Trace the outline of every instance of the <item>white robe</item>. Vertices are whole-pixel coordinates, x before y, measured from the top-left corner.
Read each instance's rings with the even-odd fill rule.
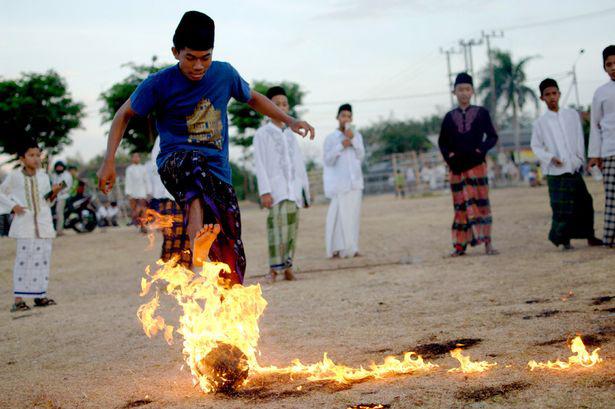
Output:
[[[149,192],[148,191],[149,183],[146,166],[141,164],[132,164],[126,168],[125,183],[125,194],[133,199],[146,199]]]
[[[286,200],[294,202],[300,208],[310,203],[309,182],[302,153],[297,141],[297,137],[290,128],[281,129],[271,122],[259,128],[256,132],[254,138],[254,154],[255,168],[259,192],[261,196],[268,193],[272,195],[274,205]]]
[[[49,202],[45,199],[45,195],[52,191],[49,176],[41,169],[37,170],[36,175],[31,177],[25,175],[20,167],[9,174],[0,186],[0,214],[11,212],[15,205],[19,205],[25,208],[24,214],[14,216],[9,232],[9,237],[20,239],[41,239],[54,238],[56,234],[53,225],[51,210],[49,206]]]
[[[361,208],[362,192],[364,186],[361,163],[365,155],[365,151],[361,134],[355,131],[351,147],[343,148],[344,135],[341,131],[337,130],[326,138],[324,146],[324,173],[323,178],[325,194],[331,201],[327,214],[326,227],[326,251],[327,257],[332,257],[336,252],[342,257],[351,257],[359,252],[360,212]]]
[[[156,163],[156,159],[160,151],[160,137],[158,136],[155,141],[151,154],[151,160],[146,165],[148,180],[148,193],[155,199],[170,199],[174,200],[173,196],[168,191],[161,180]]]

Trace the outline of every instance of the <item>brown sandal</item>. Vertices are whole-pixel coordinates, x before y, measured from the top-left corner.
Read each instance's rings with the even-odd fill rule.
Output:
[[[21,302],[14,303],[11,308],[10,310],[11,312],[26,311],[32,309],[24,302],[26,301],[19,301]]]
[[[35,307],[44,307],[52,305],[56,305],[56,302],[52,299],[50,299],[46,297],[42,298],[36,298],[34,299]]]

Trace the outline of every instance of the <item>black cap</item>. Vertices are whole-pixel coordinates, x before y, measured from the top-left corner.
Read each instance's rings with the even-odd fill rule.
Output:
[[[267,98],[271,99],[276,96],[280,95],[287,96],[287,95],[283,87],[279,86],[272,86],[274,87],[269,88],[266,93]]]
[[[63,166],[61,167],[66,168],[66,166],[64,162],[60,160],[59,160],[57,161],[56,161],[54,165],[54,169],[58,166]]]
[[[352,108],[350,104],[346,103],[344,104],[342,104],[338,109],[338,116],[343,111],[349,111],[351,114],[352,112]]]
[[[550,78],[545,78],[539,85],[540,95],[542,96],[543,93],[546,88],[551,87],[556,87],[559,91],[559,87],[557,83],[554,79]]]
[[[602,53],[603,59],[603,67],[608,57],[615,55],[615,45],[609,45],[604,49]]]
[[[213,48],[214,44],[215,25],[213,20],[205,14],[197,11],[189,11],[184,14],[175,31],[173,38],[174,47],[178,50],[187,47],[196,51],[205,51]]]
[[[469,84],[473,86],[473,80],[472,76],[465,72],[462,72],[457,75],[454,83],[454,87],[460,84]]]

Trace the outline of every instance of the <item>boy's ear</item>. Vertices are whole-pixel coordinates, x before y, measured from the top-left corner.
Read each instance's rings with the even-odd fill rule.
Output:
[[[172,52],[175,58],[178,59],[179,59],[179,52],[173,45],[172,50]]]

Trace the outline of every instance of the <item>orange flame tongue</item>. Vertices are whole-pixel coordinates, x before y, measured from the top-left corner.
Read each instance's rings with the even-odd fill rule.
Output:
[[[580,336],[576,336],[573,340],[570,347],[573,355],[568,358],[568,362],[564,362],[558,359],[554,362],[548,361],[545,363],[540,363],[533,360],[529,361],[528,365],[531,371],[535,369],[542,369],[565,370],[574,366],[591,367],[602,361],[598,354],[599,348],[597,348],[590,354],[587,350]]]
[[[462,348],[457,348],[450,352],[451,356],[459,361],[461,367],[449,369],[448,372],[476,373],[484,372],[488,370],[497,365],[497,363],[491,363],[484,361],[476,362],[472,362],[469,356],[462,355]]]
[[[146,227],[148,231],[148,240],[149,242],[148,249],[152,249],[155,241],[154,230],[160,230],[174,227],[173,226],[173,223],[177,221],[182,222],[182,216],[172,215],[164,215],[157,212],[151,209],[146,209],[143,216],[139,218],[139,222],[142,227]]]

